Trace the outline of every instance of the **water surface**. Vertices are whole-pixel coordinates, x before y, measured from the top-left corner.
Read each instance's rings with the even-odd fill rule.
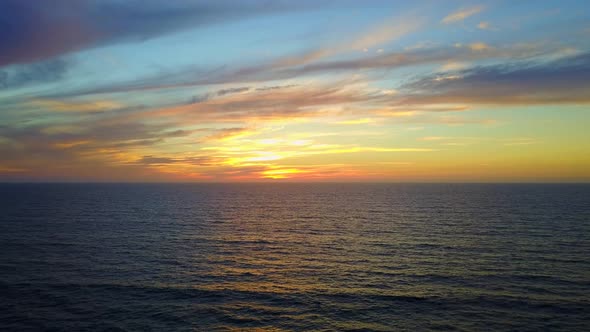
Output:
[[[453,330],[583,331],[590,326],[590,185],[265,184],[0,184],[0,330],[100,331],[239,330],[243,329],[348,331]]]

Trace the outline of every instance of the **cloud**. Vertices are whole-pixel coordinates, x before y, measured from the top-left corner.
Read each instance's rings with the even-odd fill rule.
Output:
[[[482,42],[475,42],[477,43],[473,43],[469,44],[469,48],[473,51],[481,51],[490,50],[492,47]]]
[[[232,88],[222,89],[216,92],[218,96],[224,96],[222,95],[237,93],[249,91],[251,89],[248,87],[239,87],[237,88]]]
[[[399,103],[404,105],[421,104],[454,103],[479,104],[514,104],[518,105],[537,104],[567,104],[590,103],[590,53],[584,53],[579,55],[561,58],[557,60],[546,62],[521,62],[477,67],[457,72],[457,79],[440,80],[438,75],[430,75],[408,84],[403,88],[404,94]]]
[[[536,44],[519,44],[495,47],[480,42],[469,45],[462,44],[452,47],[441,47],[382,53],[344,59],[335,59],[281,68],[275,68],[276,60],[234,69],[228,68],[217,69],[205,72],[201,69],[197,70],[188,68],[173,73],[169,72],[146,77],[131,81],[111,84],[103,86],[84,88],[45,95],[46,98],[59,98],[97,94],[107,94],[160,89],[165,89],[222,84],[256,83],[285,80],[317,74],[332,73],[336,74],[354,71],[365,70],[368,74],[372,70],[392,70],[427,64],[436,64],[454,62],[468,63],[483,60],[508,58],[509,59],[528,58],[551,54],[562,48],[558,45]]]
[[[361,88],[357,82],[333,82],[333,86],[318,85],[285,87],[281,89],[263,90],[251,90],[246,93],[242,93],[225,95],[195,103],[174,105],[140,112],[121,113],[118,117],[131,121],[144,118],[157,119],[165,119],[169,121],[177,121],[178,124],[227,122],[232,123],[263,121],[280,121],[288,119],[292,120],[335,113],[339,107],[365,103],[378,102],[388,97],[381,94]],[[337,109],[329,108],[333,106]]]
[[[39,99],[35,100],[31,100],[30,104],[37,107],[45,108],[56,111],[61,112],[101,112],[110,110],[119,109],[123,107],[123,105],[117,102],[107,100],[78,102],[56,100]]]
[[[423,24],[423,20],[418,17],[414,17],[410,16],[405,18],[395,18],[390,20],[390,22],[386,22],[378,25],[365,32],[361,35],[352,40],[348,41],[347,44],[349,49],[361,50],[367,48],[369,48],[397,40],[419,29]]]
[[[281,89],[285,88],[289,88],[297,86],[298,85],[292,84],[288,85],[270,86],[265,86],[257,88],[255,89],[258,91],[264,91]]]
[[[159,165],[182,164],[186,164],[196,166],[209,166],[213,163],[215,163],[215,159],[206,156],[192,157],[162,157],[149,155],[147,156],[143,156],[139,159],[132,162],[129,164],[150,165]]]
[[[272,69],[297,66],[303,65],[342,53],[354,50],[358,51],[362,50],[366,52],[368,48],[397,40],[406,35],[416,30],[423,25],[423,20],[417,17],[408,17],[406,18],[393,18],[384,23],[379,24],[344,42],[330,46],[330,45],[317,49],[309,51],[299,55],[283,57],[276,60],[271,64]],[[376,53],[383,53],[382,49]]]
[[[465,19],[481,12],[484,8],[483,6],[476,6],[474,7],[473,7],[461,9],[448,15],[441,20],[441,23],[447,24],[451,24],[463,21]]]
[[[418,138],[419,141],[426,141],[437,142],[442,145],[453,146],[462,146],[485,143],[491,143],[500,144],[506,146],[518,146],[529,145],[538,143],[537,139],[529,137],[519,137],[499,138],[486,136],[458,137],[433,136],[428,136],[424,137]]]
[[[455,126],[467,124],[487,125],[497,123],[490,119],[464,118],[446,113],[470,110],[470,105],[485,104],[503,105],[510,104],[589,103],[590,54],[582,53],[572,56],[562,56],[554,60],[516,61],[507,64],[483,66],[422,76],[397,88],[395,93],[383,93],[383,87],[370,88],[364,81],[352,80],[330,82],[324,85],[308,84],[262,87],[250,86],[215,90],[208,98],[191,104],[181,103],[163,107],[112,108],[107,112],[92,112],[101,108],[103,101],[37,100],[37,106],[65,112],[54,119],[41,119],[36,122],[20,121],[0,127],[0,152],[4,160],[2,168],[32,170],[45,175],[52,169],[58,175],[68,165],[82,165],[91,169],[116,170],[116,174],[129,174],[123,168],[128,167],[139,175],[148,172],[220,176],[257,175],[273,166],[288,168],[283,160],[318,155],[361,153],[427,152],[432,150],[412,147],[387,147],[323,144],[308,139],[296,143],[266,140],[252,145],[252,138],[261,133],[259,127],[277,122],[320,119],[342,119],[342,123],[364,123],[371,119],[378,121],[389,119],[401,124],[435,123]],[[456,54],[476,56],[480,54],[461,47]],[[162,155],[169,145],[181,152],[170,155]],[[529,141],[503,142],[510,145],[525,145]],[[498,54],[507,50],[494,49],[480,52]],[[251,173],[234,168],[254,167]],[[203,166],[209,169],[194,172]]]
[[[298,5],[284,1],[240,1],[218,0],[188,1],[184,0],[163,2],[156,0],[62,0],[40,1],[4,0],[0,4],[0,67],[13,64],[34,62],[78,50],[113,43],[129,41],[142,41],[178,30],[275,12],[305,8],[309,8],[310,4]]]
[[[485,30],[490,30],[492,29],[490,23],[486,21],[481,21],[477,26],[478,29]]]
[[[349,125],[366,124],[370,124],[375,123],[375,120],[370,118],[359,118],[361,119],[348,120],[336,122],[336,124],[345,125]]]
[[[433,136],[426,136],[428,137],[423,137],[418,140],[427,141],[436,141],[445,140],[449,139],[449,137]]]
[[[98,179],[101,173],[92,174],[91,170],[114,174],[112,179],[130,180],[155,176],[187,176],[202,179],[206,176],[225,178],[239,176],[258,177],[271,168],[275,171],[265,174],[279,176],[276,161],[289,157],[362,152],[424,152],[413,148],[391,148],[327,145],[315,145],[308,139],[291,139],[285,142],[274,140],[261,140],[253,146],[249,137],[273,131],[265,128],[258,129],[247,125],[253,123],[267,126],[274,121],[295,120],[338,113],[342,107],[384,101],[384,94],[364,89],[357,81],[346,81],[324,86],[315,85],[307,86],[300,85],[259,90],[251,88],[241,93],[212,94],[211,98],[199,102],[160,108],[127,107],[103,101],[34,100],[26,102],[34,111],[38,121],[25,121],[18,117],[15,122],[0,125],[0,153],[3,157],[2,169],[22,169],[18,176],[38,176],[48,178],[72,179],[79,176],[86,179]],[[105,105],[113,108],[106,112],[99,112]],[[253,166],[257,169],[245,170]],[[233,124],[224,127],[223,123]]]
[[[433,151],[425,148],[364,146],[347,144],[322,144],[308,138],[270,138],[255,139],[256,135],[271,134],[274,130],[239,127],[214,128],[201,126],[209,122],[218,125],[223,121],[246,122],[256,119],[278,119],[302,116],[320,116],[325,114],[322,105],[363,102],[375,98],[375,102],[383,101],[381,94],[370,94],[354,85],[336,88],[298,87],[225,95],[179,110],[162,109],[133,111],[93,113],[65,113],[66,121],[60,119],[54,123],[0,126],[0,153],[9,162],[2,165],[3,169],[22,169],[19,176],[40,176],[46,179],[74,179],[78,177],[86,179],[99,179],[102,173],[112,173],[111,179],[131,180],[144,178],[189,179],[283,178],[306,175],[319,169],[286,166],[283,161],[311,156],[359,153],[419,153]],[[275,107],[286,103],[284,111]],[[291,115],[293,108],[302,108]],[[316,133],[317,138],[325,136]]]
[[[441,66],[440,70],[443,71],[454,71],[462,69],[464,69],[469,66],[465,63],[453,61],[450,61]]]
[[[22,87],[34,83],[48,83],[57,81],[63,78],[66,74],[71,64],[64,59],[60,58],[26,65],[16,65],[0,71],[0,89],[13,89]]]
[[[99,115],[91,115],[75,121],[71,119],[54,123],[36,124],[32,123],[24,126],[10,125],[0,126],[0,154],[3,160],[1,165],[5,168],[23,169],[17,176],[30,180],[37,178],[48,180],[53,179],[64,180],[87,179],[102,180],[100,179],[129,181],[149,178],[158,179],[170,178],[164,177],[161,171],[146,167],[150,160],[146,158],[142,164],[135,162],[156,147],[165,145],[170,140],[188,139],[192,131],[176,129],[162,124],[145,124],[138,122],[128,122],[106,121]],[[4,172],[0,170],[0,178]]]
[[[226,165],[230,165],[234,167],[239,167],[257,165],[277,165],[278,162],[284,163],[290,160],[306,157],[321,155],[351,154],[362,153],[422,153],[435,151],[433,149],[427,148],[403,147],[383,147],[337,144],[318,144],[312,141],[307,141],[304,145],[295,144],[291,141],[275,139],[273,144],[268,144],[267,140],[255,140],[247,139],[215,146],[209,146],[201,149],[210,152],[222,159]]]
[[[218,129],[211,135],[205,137],[200,141],[205,142],[217,140],[228,140],[248,136],[257,132],[249,128],[236,127],[234,128],[228,128]]]

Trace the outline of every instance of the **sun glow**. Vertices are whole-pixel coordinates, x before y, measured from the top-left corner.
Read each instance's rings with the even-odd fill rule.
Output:
[[[367,4],[352,7],[315,3],[301,12],[290,5],[261,11],[267,1],[153,1],[145,8],[135,8],[117,0],[105,8],[96,1],[82,1],[85,5],[68,7],[69,1],[35,1],[33,5],[1,7],[20,0],[0,0],[0,17],[14,27],[0,45],[0,181],[106,180],[119,181],[254,181],[258,180],[409,181],[590,181],[590,141],[588,137],[590,93],[587,1],[572,1],[558,10],[550,1],[532,1],[516,11],[504,4],[486,5],[488,1],[457,7],[442,1],[432,4],[427,12],[400,1],[384,1],[376,7]],[[523,13],[546,13],[539,16],[531,15],[513,25]],[[325,12],[337,19],[325,25]],[[209,10],[219,19],[205,21]],[[255,4],[252,12],[239,13]],[[271,20],[282,20],[269,29]]]
[[[305,172],[299,169],[293,168],[285,168],[281,169],[272,169],[261,172],[262,178],[279,179],[286,179],[298,174],[305,173]]]

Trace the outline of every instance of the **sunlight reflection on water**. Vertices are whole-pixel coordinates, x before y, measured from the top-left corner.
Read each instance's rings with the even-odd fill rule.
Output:
[[[590,248],[590,185],[461,185],[345,184],[87,185],[0,185],[0,251],[0,327],[13,330],[54,328],[59,329],[181,330],[186,329],[223,330],[254,328],[289,330],[456,330],[535,330],[544,329],[583,330],[588,324],[590,262],[585,258]]]

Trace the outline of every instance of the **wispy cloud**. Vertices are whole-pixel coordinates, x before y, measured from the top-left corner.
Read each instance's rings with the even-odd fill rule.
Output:
[[[467,18],[477,14],[481,12],[484,8],[483,6],[473,6],[475,7],[464,8],[454,12],[448,15],[441,20],[442,23],[446,24],[450,24],[454,23],[461,22]]]
[[[478,29],[483,30],[496,31],[499,30],[490,23],[491,22],[486,21],[481,21],[477,26]]]
[[[170,107],[160,108],[138,113],[122,114],[121,117],[131,119],[139,119],[145,117],[165,119],[178,119],[179,123],[192,123],[193,120],[200,123],[213,122],[229,122],[268,121],[300,118],[331,114],[335,112],[330,106],[337,105],[352,105],[365,102],[378,101],[384,98],[384,96],[361,88],[354,82],[336,82],[332,87],[317,85],[288,87],[283,89],[267,90],[256,90],[245,93],[226,95],[196,103],[175,105]]]
[[[122,93],[126,92],[214,85],[231,83],[236,84],[268,82],[298,78],[313,75],[329,73],[336,74],[362,70],[368,73],[373,70],[385,69],[392,70],[427,64],[455,62],[462,62],[467,63],[480,60],[510,58],[508,59],[533,57],[549,53],[555,52],[558,47],[554,45],[511,45],[499,47],[493,47],[482,42],[465,45],[461,44],[454,47],[442,47],[404,51],[397,51],[366,56],[358,56],[350,58],[318,61],[303,65],[298,65],[276,68],[276,59],[265,63],[233,69],[223,69],[206,72],[189,68],[173,73],[167,73],[150,76],[132,81],[79,89],[47,95],[48,98],[60,98],[84,95]]]
[[[492,47],[485,43],[481,42],[477,42],[468,45],[471,50],[476,51],[483,51],[491,49]]]
[[[436,142],[441,145],[452,146],[464,146],[476,144],[493,144],[507,146],[524,146],[538,143],[537,139],[529,137],[501,137],[503,138],[484,136],[455,137],[443,136],[426,136],[418,139],[419,141]]]
[[[71,65],[70,61],[60,58],[31,64],[16,65],[0,71],[0,89],[14,89],[22,87],[32,83],[49,83],[57,81],[65,77],[66,74]]]
[[[345,125],[349,125],[368,124],[375,123],[375,120],[370,118],[361,118],[359,119],[348,120],[340,121],[336,122],[336,124]]]
[[[123,105],[117,102],[108,100],[90,101],[83,102],[83,101],[75,102],[77,101],[67,101],[55,100],[41,99],[31,100],[30,104],[34,106],[52,110],[60,112],[99,112],[117,109],[124,107]]]
[[[246,137],[252,135],[256,133],[256,131],[250,128],[234,127],[236,128],[224,128],[215,130],[213,134],[206,136],[201,139],[201,142],[219,140],[229,140],[233,139]]]
[[[375,26],[350,39],[334,45],[327,45],[317,49],[311,50],[299,55],[283,57],[274,61],[270,66],[273,68],[280,68],[298,66],[303,65],[342,53],[352,51],[359,51],[383,44],[392,42],[420,28],[423,24],[423,20],[417,17],[412,16],[410,17],[399,17],[393,18],[388,21]],[[377,53],[383,53],[383,49],[379,49]]]

